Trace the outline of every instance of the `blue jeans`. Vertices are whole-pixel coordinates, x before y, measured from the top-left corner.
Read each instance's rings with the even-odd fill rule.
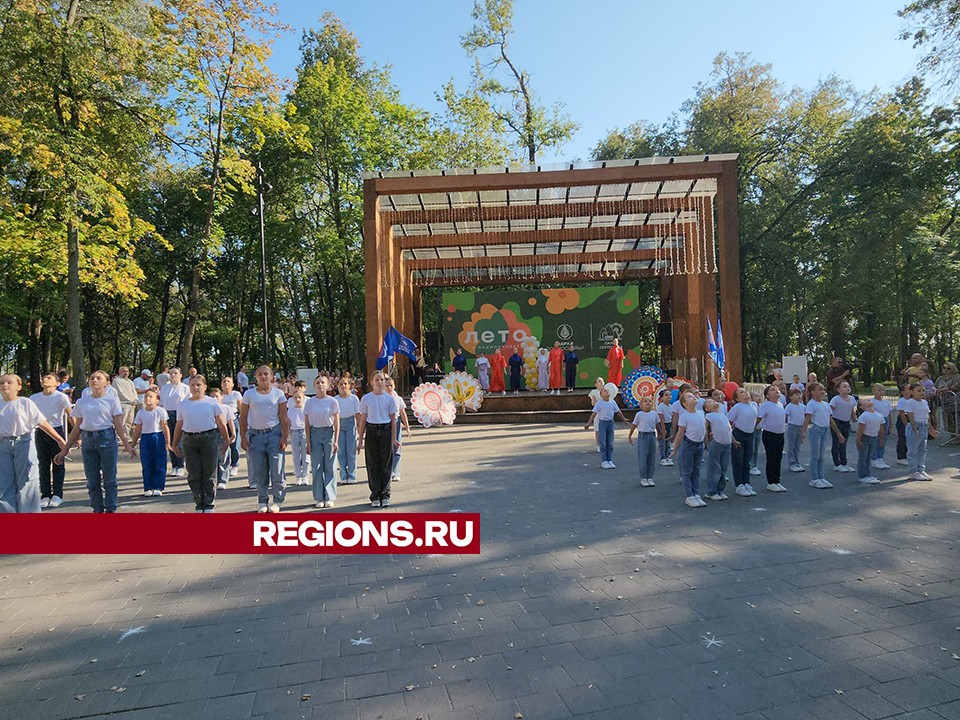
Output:
[[[660,459],[663,460],[668,458],[672,451],[672,445],[670,441],[671,436],[672,424],[671,422],[664,422],[665,430],[665,436],[660,442]]]
[[[703,459],[704,443],[692,441],[685,437],[682,441],[678,452],[679,468],[687,498],[699,494],[700,468]]]
[[[734,445],[731,452],[732,458],[732,473],[735,485],[738,487],[744,484],[749,484],[749,464],[750,460],[753,456],[753,448],[754,432],[745,432],[737,428],[733,428],[733,438],[740,444],[740,448]]]
[[[927,441],[929,429],[927,423],[917,423],[915,432],[911,423],[906,423],[907,458],[910,469],[913,473],[921,472],[925,472],[925,461],[927,449]]]
[[[802,425],[788,424],[786,436],[787,446],[787,460],[789,466],[801,465],[800,458],[800,447],[801,443],[800,438]]]
[[[340,482],[345,483],[356,483],[357,438],[356,429],[356,418],[352,416],[341,416],[337,458],[340,472]]]
[[[710,444],[707,450],[707,495],[714,495],[723,492],[726,486],[726,473],[730,463],[732,451],[732,444],[724,445],[714,440]]]
[[[395,447],[393,455],[393,462],[391,470],[391,478],[400,478],[400,466],[402,450],[402,442],[400,447]],[[396,440],[401,443],[402,440],[402,422],[398,413],[396,424]]]
[[[116,511],[118,506],[118,492],[117,469],[118,451],[116,431],[112,428],[102,430],[82,432],[82,458],[88,493],[92,509],[96,513],[106,512],[111,513]]]
[[[757,467],[757,462],[760,448],[762,444],[762,430],[758,428],[754,431],[753,436],[752,454],[748,464],[748,469],[750,468]]]
[[[336,500],[336,478],[334,473],[333,432],[333,426],[327,427],[311,427],[310,432],[313,497],[316,502],[328,502]]]
[[[886,439],[890,437],[892,425],[892,415],[887,417],[885,428],[885,440],[883,446],[878,442],[874,455],[874,460],[884,460],[885,456]]]
[[[233,422],[234,428],[234,435],[235,433],[234,441],[230,448],[230,467],[234,468],[238,467],[240,454],[240,429],[239,418],[235,418]]]
[[[37,459],[32,432],[17,437],[7,436],[0,438],[0,513],[13,513],[40,512],[40,489]]]
[[[859,450],[857,467],[858,473],[858,478],[865,478],[870,476],[870,463],[875,457],[876,450],[879,445],[879,436],[869,436],[864,434],[862,438],[862,446]]]
[[[830,432],[829,427],[823,427],[810,424],[808,429],[810,444],[810,458],[809,467],[812,480],[825,479],[823,454],[827,443],[827,436]]]
[[[283,454],[280,449],[281,429],[279,425],[267,430],[248,430],[248,476],[257,489],[259,503],[263,505],[268,504],[271,490],[275,504],[281,504],[285,498],[286,486],[283,470]]]
[[[611,462],[613,458],[614,428],[614,420],[597,420],[597,428],[601,458],[601,462]]]
[[[305,429],[291,429],[289,435],[293,461],[294,470],[294,474],[297,479],[308,477],[310,469],[306,447],[306,433]]]
[[[143,434],[140,438],[140,458],[144,490],[164,490],[166,473],[167,453],[164,434],[160,432]]]
[[[229,475],[233,449],[233,444],[227,445],[218,432],[217,439],[217,452],[218,456],[217,465],[217,484],[227,484],[229,480]]]
[[[641,479],[653,479],[657,458],[657,438],[655,432],[638,432],[637,451],[639,474]]]

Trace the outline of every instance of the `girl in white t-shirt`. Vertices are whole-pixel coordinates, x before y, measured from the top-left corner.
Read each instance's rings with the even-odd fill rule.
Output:
[[[787,421],[784,407],[780,402],[781,394],[779,388],[771,383],[765,390],[765,399],[758,411],[758,425],[761,429],[766,461],[767,490],[773,492],[785,492],[786,488],[781,483],[781,469]]]
[[[891,466],[885,461],[885,452],[886,440],[891,434],[892,426],[893,404],[886,397],[886,387],[878,383],[872,386],[873,396],[872,402],[873,406],[873,411],[881,415],[884,419],[884,441],[879,443],[875,451],[875,456],[871,463],[871,468],[882,469],[890,469]]]
[[[306,381],[298,380],[293,384],[291,397],[286,401],[287,413],[290,425],[290,442],[296,481],[296,485],[307,485],[310,469],[310,462],[307,444],[306,427],[304,417],[304,408],[306,401]]]
[[[63,437],[57,433],[36,404],[28,398],[18,396],[22,386],[22,378],[13,374],[0,375],[0,513],[41,512],[40,486],[38,477],[31,478],[35,455],[32,453],[35,430],[41,430],[62,449],[65,445]]]
[[[356,473],[357,441],[357,429],[360,410],[360,400],[353,391],[352,380],[349,376],[343,376],[338,383],[338,393],[335,399],[338,404],[340,412],[340,426],[337,455],[340,481],[341,484],[357,484]]]
[[[833,421],[839,432],[834,432],[831,451],[835,472],[847,473],[856,471],[848,464],[847,451],[847,443],[850,433],[852,420],[856,419],[857,399],[851,395],[851,385],[845,381],[837,387],[838,393],[829,402],[832,412]]]
[[[804,472],[805,468],[801,465],[800,458],[801,434],[805,417],[805,407],[802,402],[803,390],[794,388],[789,391],[787,404],[784,409],[787,421],[786,450],[788,464],[791,472]]]
[[[175,451],[184,457],[188,481],[195,503],[196,513],[213,513],[216,493],[217,477],[220,462],[217,435],[222,439],[224,451],[230,442],[230,435],[227,429],[222,406],[217,399],[206,395],[207,383],[204,375],[198,374],[191,378],[189,383],[190,397],[180,402],[173,441]]]
[[[706,504],[699,495],[700,468],[702,463],[706,437],[706,422],[704,413],[697,408],[698,398],[693,392],[687,392],[679,398],[682,411],[678,417],[673,454],[678,457],[680,474],[686,496],[685,503],[688,507],[695,508],[705,507]]]
[[[928,402],[925,398],[926,388],[920,383],[914,383],[909,386],[912,394],[912,398],[899,402],[898,407],[905,416],[906,424],[907,458],[911,473],[908,479],[929,481],[933,479],[925,470],[926,449],[928,437],[937,438],[938,432],[932,424],[933,419]]]
[[[239,472],[238,468],[240,453],[240,432],[239,421],[240,411],[243,401],[242,393],[235,389],[233,377],[227,375],[221,379],[222,405],[232,408],[234,429],[232,435],[234,439],[230,449],[230,464],[229,477],[236,477]]]
[[[615,417],[618,413],[625,424],[627,421],[615,401],[611,399],[610,391],[605,385],[600,391],[600,400],[594,405],[592,413],[583,429],[590,429],[595,419],[600,442],[601,460],[600,468],[613,470],[616,466],[613,462],[613,450],[615,430]]]
[[[52,440],[45,432],[38,428],[34,435],[40,479],[41,508],[56,508],[62,504],[65,473],[64,466],[52,462],[62,446]],[[65,440],[64,420],[73,405],[68,397],[56,389],[60,382],[57,373],[50,372],[42,375],[42,392],[32,395],[30,399],[35,403],[55,431]]]
[[[804,421],[801,431],[801,443],[809,433],[810,443],[810,456],[809,467],[811,475],[810,486],[817,489],[829,489],[833,487],[831,483],[825,479],[823,454],[828,435],[835,426],[832,419],[830,406],[823,399],[827,393],[823,385],[817,382],[807,384],[807,389],[810,399],[806,405]]]
[[[397,440],[400,441],[402,436],[402,430],[406,430],[407,438],[410,439],[412,435],[406,411],[406,405],[404,400],[396,391],[396,387],[393,378],[388,376],[386,383],[386,390],[393,398],[396,405],[397,421]],[[402,444],[396,448],[394,453],[393,464],[391,468],[391,478],[394,483],[400,481],[400,468]]]
[[[756,495],[749,480],[749,465],[753,452],[754,432],[757,420],[757,410],[752,403],[750,392],[743,388],[738,388],[735,393],[735,403],[727,412],[728,421],[733,425],[733,447],[731,453],[731,462],[733,479],[736,487],[735,492],[739,497],[750,497]]]
[[[665,431],[661,416],[654,408],[653,397],[645,396],[640,399],[640,409],[636,414],[630,428],[628,441],[632,446],[634,431],[638,432],[637,452],[641,487],[655,487],[654,477],[657,455],[657,439],[665,436]]]
[[[370,495],[371,507],[389,507],[391,503],[390,493],[391,483],[390,478],[394,452],[400,444],[397,428],[396,404],[393,399],[386,391],[386,377],[383,372],[377,371],[372,378],[373,391],[364,395],[360,402],[360,420],[358,432],[358,448],[364,449]]]
[[[258,513],[278,513],[286,493],[286,484],[283,469],[283,459],[289,432],[289,421],[287,417],[286,398],[283,392],[273,386],[273,372],[268,366],[262,365],[255,372],[256,387],[250,389],[244,394],[240,420],[241,436],[241,447],[247,452],[248,474],[258,493]]]
[[[232,449],[237,439],[235,432],[236,418],[233,406],[223,403],[223,393],[221,389],[214,387],[209,390],[209,396],[220,404],[230,441],[224,446],[219,435],[217,450],[218,454],[217,491],[227,488],[231,467]]]
[[[131,438],[131,443],[136,445],[139,439],[142,475],[145,497],[162,496],[165,488],[167,453],[173,451],[168,423],[169,416],[166,410],[159,406],[159,390],[149,388],[142,397],[143,406],[135,416]]]
[[[72,417],[76,422],[72,429],[65,446],[54,461],[61,463],[82,434],[83,440],[81,452],[91,506],[95,513],[115,513],[118,507],[117,463],[118,457],[117,438],[119,437],[131,458],[136,458],[136,452],[129,442],[123,422],[123,412],[118,398],[106,392],[108,377],[104,371],[94,371],[88,378],[89,394],[82,394],[72,410]]]
[[[318,375],[314,382],[315,396],[306,401],[303,412],[306,432],[306,450],[311,459],[314,501],[317,508],[334,508],[337,494],[333,460],[338,451],[340,424],[340,407],[337,401],[328,395],[329,382],[326,376]]]
[[[857,468],[859,481],[864,484],[879,484],[879,479],[871,475],[869,471],[878,446],[885,441],[885,418],[875,411],[875,407],[872,399],[866,399],[862,401],[863,410],[858,419],[857,443],[858,453],[858,464]]]
[[[589,392],[588,397],[590,403],[590,407],[593,408],[601,399],[601,391],[605,384],[605,380],[601,377],[597,377],[595,381],[595,388]],[[596,449],[597,453],[601,452],[599,434],[596,423],[594,421],[594,426]]]
[[[665,388],[660,391],[656,409],[661,417],[664,430],[664,434],[660,444],[660,466],[671,466],[675,463],[671,457],[672,445],[671,440],[673,427],[672,424],[671,391]]]

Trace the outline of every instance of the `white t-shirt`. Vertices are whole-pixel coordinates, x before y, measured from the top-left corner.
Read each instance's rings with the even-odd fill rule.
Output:
[[[864,436],[876,437],[879,435],[880,429],[885,423],[884,417],[878,413],[874,412],[864,412],[859,416],[858,421],[863,430]]]
[[[143,391],[150,389],[151,385],[150,381],[138,376],[133,381],[134,387],[137,392],[138,390],[138,401],[142,402],[143,395]]]
[[[400,411],[406,409],[406,404],[402,397],[395,393],[391,393],[395,403],[395,411],[399,418]]]
[[[874,412],[880,414],[886,422],[892,411],[892,404],[890,400],[883,398],[881,399],[873,398]]]
[[[74,407],[71,414],[74,419],[80,420],[80,428],[84,431],[97,431],[115,427],[113,417],[124,414],[119,401],[115,395],[111,396],[105,393],[101,398],[96,398],[91,395],[83,395]]]
[[[671,403],[657,403],[656,409],[665,425],[672,423],[672,414],[673,412]]]
[[[832,409],[832,415],[835,420],[850,422],[854,411],[858,403],[857,399],[851,395],[845,400],[838,394],[831,399],[829,404]]]
[[[249,379],[246,373],[241,371],[237,373],[237,384],[242,388],[249,388]]]
[[[691,412],[685,410],[679,415],[678,422],[678,426],[684,428],[684,438],[694,442],[703,442],[706,436],[705,417],[703,413],[699,410]]]
[[[806,389],[804,383],[791,383],[789,387],[789,390],[798,390],[802,392]]]
[[[305,424],[304,419],[305,415],[306,405],[312,398],[304,398],[304,403],[302,407],[297,408],[295,399],[291,397],[286,401],[287,414],[291,430],[300,430],[305,429]]]
[[[169,382],[160,387],[160,405],[169,413],[178,411],[180,402],[187,399],[190,395],[189,386],[181,381],[176,384]]]
[[[761,421],[761,426],[764,431],[779,434],[785,433],[786,429],[786,415],[784,407],[778,402],[772,402],[767,400],[759,408],[758,416]]]
[[[366,416],[366,422],[373,424],[386,424],[390,423],[390,415],[396,413],[396,405],[392,396],[384,392],[379,395],[371,392],[364,395],[360,402],[360,413]]]
[[[233,390],[229,393],[223,393],[221,402],[224,406],[228,406],[232,408],[235,415],[239,413],[240,407],[243,401],[243,396],[238,390]]]
[[[352,393],[344,397],[338,395],[334,398],[339,407],[341,417],[341,421],[348,416],[352,418],[360,413],[360,400]]]
[[[153,410],[149,411],[144,409],[138,411],[134,420],[134,425],[141,425],[141,434],[163,433],[163,427],[170,417],[164,408],[158,406]]]
[[[228,426],[228,436],[230,432],[229,426],[237,419],[237,415],[235,410],[231,405],[227,405],[220,403],[225,422]]]
[[[274,386],[265,394],[260,394],[256,388],[252,388],[246,391],[243,396],[243,403],[248,406],[247,421],[248,428],[256,430],[264,430],[273,428],[280,424],[279,413],[279,407],[281,403],[285,403],[287,399],[284,393]]]
[[[805,415],[811,416],[811,424],[819,427],[830,428],[831,409],[829,404],[824,401],[819,401],[812,399],[806,405]]]
[[[658,427],[661,417],[659,413],[655,411],[638,411],[635,416],[632,424],[637,427],[638,432],[657,432]]]
[[[334,417],[341,413],[340,405],[335,398],[328,396],[315,396],[307,400],[304,409],[304,413],[311,427],[331,427],[334,423]],[[389,422],[389,415],[386,421]]]
[[[116,389],[110,384],[105,386],[105,396],[119,397],[118,396]],[[92,396],[92,389],[88,386],[83,389],[81,395],[82,397],[86,396],[87,397]]]
[[[788,424],[796,426],[802,426],[806,413],[806,409],[803,403],[791,403],[786,404],[785,411]]]
[[[671,421],[673,414],[679,415],[686,412],[682,406],[679,398],[671,404]],[[697,396],[696,411],[702,411],[704,405],[707,399]]]
[[[9,437],[18,437],[34,431],[46,419],[42,411],[31,399],[24,397],[17,397],[8,402],[0,398],[0,436]]]
[[[710,430],[714,441],[722,445],[731,445],[733,440],[732,433],[732,428],[726,415],[718,411],[706,413],[705,418],[710,424]]]
[[[748,403],[736,402],[727,414],[728,421],[737,429],[745,433],[753,433],[756,427],[757,411],[753,403],[747,404]]]
[[[898,404],[898,409],[905,413],[913,413],[914,417],[914,422],[918,424],[929,422],[930,411],[928,403],[925,399],[917,400],[911,398],[906,400],[901,399]]]
[[[36,393],[29,398],[38,407],[45,418],[53,428],[62,427],[64,414],[69,412],[71,407],[70,399],[60,391],[55,391],[49,395],[45,395],[42,393]]]
[[[223,416],[223,409],[218,400],[205,396],[198,400],[189,399],[181,401],[178,412],[178,422],[182,421],[182,431],[186,433],[197,433],[217,429],[216,416]]]
[[[593,412],[596,413],[596,421],[606,421],[613,420],[619,408],[616,402],[611,400],[601,400],[598,401],[593,408]]]
[[[157,374],[155,378],[156,385],[161,388],[170,382],[170,378],[169,373],[163,372]]]

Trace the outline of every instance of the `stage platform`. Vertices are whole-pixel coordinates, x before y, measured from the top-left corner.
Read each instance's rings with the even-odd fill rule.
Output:
[[[514,395],[508,391],[507,395],[493,394],[485,394],[480,410],[458,415],[456,424],[535,423],[586,423],[591,413],[591,404],[589,398],[590,389],[578,389],[571,393],[563,389],[558,396],[540,391],[521,391],[519,395]],[[618,397],[618,403],[628,419],[632,420],[635,411],[626,409]]]

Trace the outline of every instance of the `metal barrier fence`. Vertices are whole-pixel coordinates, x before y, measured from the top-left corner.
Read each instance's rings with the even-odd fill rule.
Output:
[[[933,411],[937,413],[938,425],[940,432],[939,443],[943,445],[960,443],[960,403],[960,395],[953,391],[940,391],[934,399],[933,404]]]

